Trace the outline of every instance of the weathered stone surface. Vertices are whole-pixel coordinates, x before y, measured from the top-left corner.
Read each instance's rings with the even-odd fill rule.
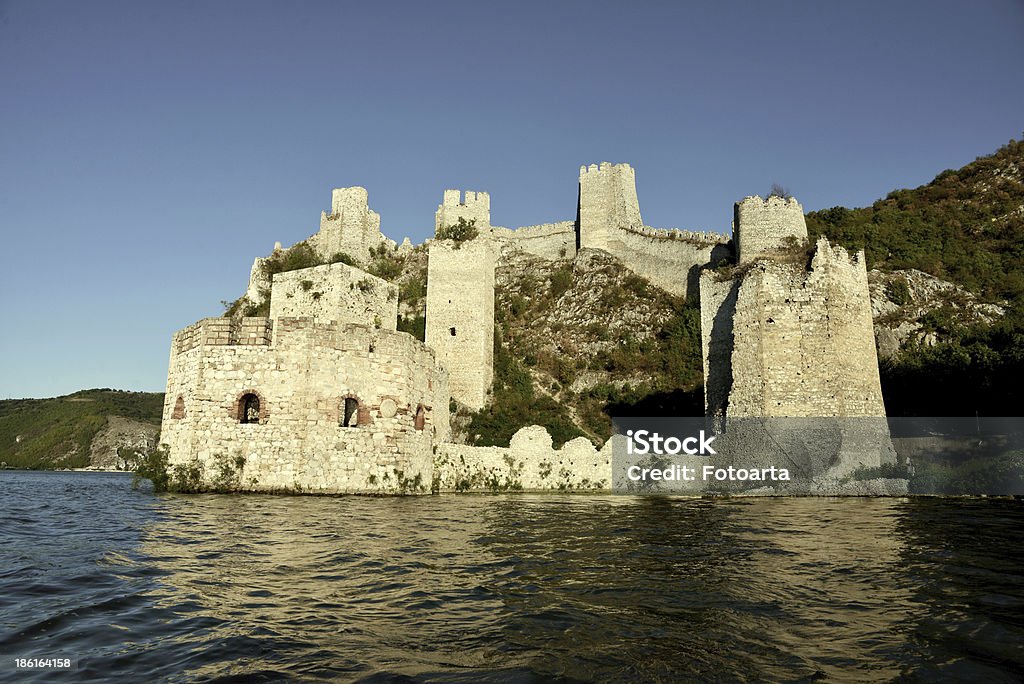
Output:
[[[436,240],[430,243],[428,266],[427,293],[426,343],[438,353],[438,362],[448,371],[452,397],[475,411],[485,405],[493,377],[494,313],[494,278],[496,250],[488,238],[482,236],[462,244]]]
[[[476,447],[452,444],[440,445],[434,463],[434,488],[440,492],[483,491],[532,491],[555,490],[571,491],[606,490],[611,487],[611,441],[598,451],[587,438],[578,438],[564,444],[561,449],[553,449],[551,438],[546,429],[539,426],[528,426],[521,429],[513,436],[509,447]]]

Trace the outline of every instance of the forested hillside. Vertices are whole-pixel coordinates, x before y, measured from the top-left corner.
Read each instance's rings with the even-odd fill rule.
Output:
[[[938,307],[924,321],[946,340],[936,345],[916,344],[903,349],[899,355],[882,363],[883,391],[889,415],[1019,415],[1024,398],[1018,379],[1024,375],[1024,175],[1024,141],[1012,141],[993,154],[980,158],[958,170],[943,171],[930,183],[914,189],[895,190],[869,207],[854,209],[838,207],[807,214],[808,228],[813,236],[822,234],[852,249],[865,249],[869,266],[884,270],[917,269],[963,286],[983,299],[1004,306],[1007,314],[993,324],[960,325],[952,307]]]

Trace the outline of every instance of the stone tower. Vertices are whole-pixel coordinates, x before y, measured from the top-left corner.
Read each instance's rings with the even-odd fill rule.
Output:
[[[427,293],[426,344],[435,350],[439,364],[448,370],[451,397],[474,410],[483,409],[493,380],[494,310],[494,281],[496,249],[489,239],[479,237],[473,240],[459,244],[450,241],[434,240],[429,247]]]
[[[362,260],[368,259],[370,250],[383,240],[380,230],[380,215],[368,208],[368,194],[365,188],[357,186],[353,187],[333,189],[330,215],[322,211],[319,232],[307,240],[310,245],[321,258],[328,259],[341,252]]]
[[[465,191],[463,200],[463,192],[457,189],[445,189],[443,197],[443,203],[439,205],[435,215],[435,231],[456,224],[461,217],[468,222],[475,221],[476,228],[482,231],[490,228],[490,204],[489,193],[483,192]]]
[[[616,228],[642,228],[643,224],[641,217],[636,190],[635,173],[629,164],[614,164],[604,162],[580,167],[577,219],[577,248],[594,248],[607,250],[612,231]]]
[[[734,205],[734,236],[737,254],[737,263],[743,264],[762,256],[770,255],[792,245],[806,243],[808,236],[803,208],[794,198],[784,198],[772,195],[763,201],[758,195],[746,198]]]

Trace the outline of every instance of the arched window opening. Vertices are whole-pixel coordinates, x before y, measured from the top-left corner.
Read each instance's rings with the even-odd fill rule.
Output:
[[[456,336],[456,329],[455,327],[451,327],[450,330],[450,335],[454,337]]]
[[[248,393],[243,395],[239,401],[239,422],[243,424],[255,424],[259,423],[260,417],[260,398],[254,393]]]
[[[341,427],[356,427],[358,420],[359,401],[353,397],[346,397],[343,402],[343,406]]]
[[[419,431],[423,431],[425,424],[425,409],[423,405],[418,405],[414,418],[414,428]]]
[[[183,419],[185,416],[185,407],[183,397],[179,395],[176,400],[172,414],[172,419]]]

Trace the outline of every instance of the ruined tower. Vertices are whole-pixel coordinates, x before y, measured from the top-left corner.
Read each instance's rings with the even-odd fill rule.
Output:
[[[426,342],[436,352],[438,363],[448,370],[451,396],[476,411],[484,406],[493,378],[495,246],[487,238],[479,237],[459,244],[449,240],[435,240],[430,244],[428,260]]]
[[[361,260],[369,259],[370,250],[384,240],[380,230],[380,215],[368,208],[368,193],[364,187],[333,188],[330,214],[322,211],[319,231],[306,241],[322,259],[329,259],[339,253],[344,253]]]
[[[772,196],[764,200],[757,196],[745,198],[734,205],[734,239],[737,255],[737,263],[746,263],[762,256],[767,256],[797,244],[805,243],[808,237],[803,208],[795,199]]]
[[[613,228],[643,228],[637,196],[634,171],[629,164],[613,164],[603,161],[600,165],[580,166],[577,218],[577,248],[587,248],[608,249]]]
[[[462,191],[455,189],[445,189],[443,196],[443,201],[435,213],[435,231],[458,223],[459,218],[464,218],[467,222],[474,221],[477,230],[485,230],[490,228],[490,201],[489,194],[485,192],[465,191],[464,198]]]
[[[794,199],[751,197],[736,204],[734,233],[738,263],[749,266],[738,273],[704,271],[700,285],[707,413],[735,417],[764,416],[884,416],[864,253],[852,255],[820,238],[809,263],[805,246],[807,234],[801,207]]]

